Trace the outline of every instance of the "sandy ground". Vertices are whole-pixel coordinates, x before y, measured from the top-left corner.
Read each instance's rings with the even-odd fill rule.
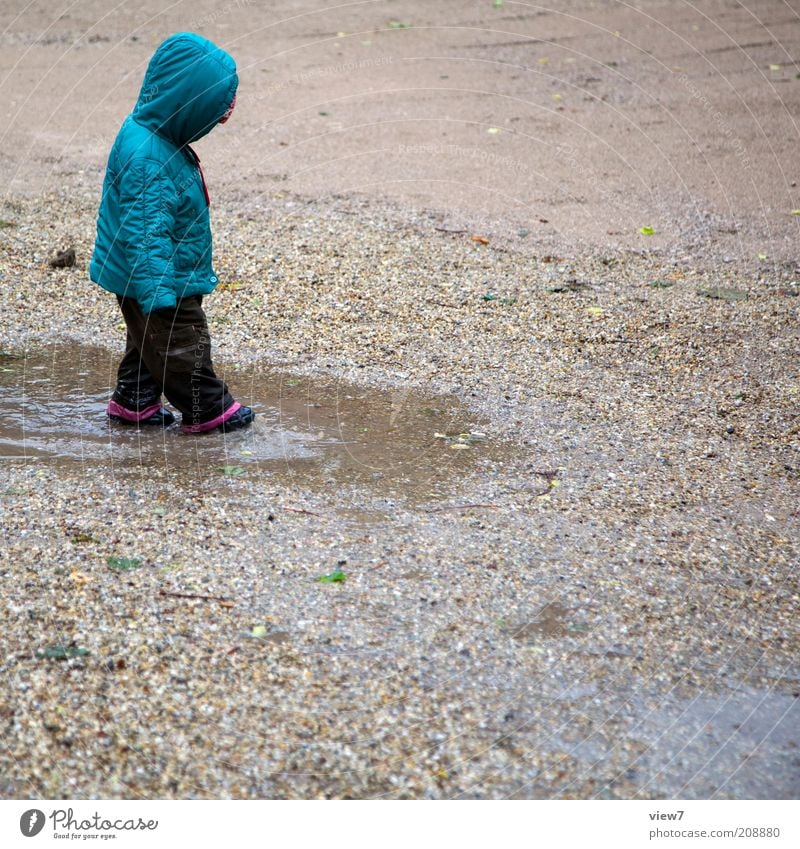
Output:
[[[330,7],[320,2],[180,2],[167,6],[145,0],[140,3],[5,4],[2,11],[3,169],[8,193],[37,193],[51,190],[96,193],[111,140],[135,98],[147,60],[161,38],[173,31],[192,28],[233,52],[242,72],[236,122],[200,145],[216,197],[257,199],[287,191],[314,198],[339,194],[384,198],[439,211],[451,222],[478,221],[489,234],[512,235],[519,226],[531,229],[530,242],[653,250],[688,258],[706,254],[753,264],[793,261],[800,203],[796,150],[800,80],[795,62],[800,44],[800,19],[788,3],[762,0],[750,4],[649,2],[641,6],[568,0],[553,7],[514,2],[444,0],[434,3],[371,0]],[[643,225],[654,228],[653,236],[641,236]]]
[[[2,795],[9,797],[255,797],[797,798],[799,484],[798,288],[792,241],[799,221],[795,173],[798,17],[787,4],[591,4],[364,2],[329,10],[315,2],[205,4],[92,3],[2,10],[3,172],[0,397],[3,411],[2,590],[10,618],[2,634]],[[208,302],[218,358],[238,395],[259,409],[260,427],[242,437],[190,443],[175,434],[127,436],[103,428],[102,403],[122,340],[115,305],[85,278],[104,158],[157,42],[179,28],[203,32],[236,55],[243,82],[235,120],[198,145],[212,191],[220,289]],[[338,436],[354,463],[324,449],[318,418],[302,423],[280,388],[289,380],[326,414],[355,417]],[[268,450],[286,429],[284,410],[311,460]],[[68,243],[78,252],[76,269],[50,270],[45,260]],[[48,411],[76,411],[49,428]],[[40,657],[58,645],[74,658]],[[341,568],[341,584],[315,581]]]

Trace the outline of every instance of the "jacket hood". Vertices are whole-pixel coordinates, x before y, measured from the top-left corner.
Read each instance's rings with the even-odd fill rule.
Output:
[[[149,63],[137,102],[132,114],[138,123],[166,137],[180,147],[195,141],[208,133],[225,113],[236,93],[238,82],[235,63],[230,55],[205,38],[191,33],[178,33],[166,39],[157,49]]]

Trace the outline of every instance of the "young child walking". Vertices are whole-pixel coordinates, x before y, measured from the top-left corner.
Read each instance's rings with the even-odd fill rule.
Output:
[[[207,321],[201,301],[219,282],[213,269],[208,194],[198,157],[190,145],[231,116],[239,83],[233,58],[208,40],[192,33],[177,33],[162,43],[151,58],[134,111],[125,119],[110,152],[97,221],[97,235],[90,270],[90,279],[116,295],[127,327],[126,352],[119,366],[116,387],[106,410],[111,420],[138,425],[171,425],[176,418],[160,404],[162,393],[182,415],[182,431],[192,433],[243,428],[253,422],[255,412],[235,401],[224,382],[214,374]]]

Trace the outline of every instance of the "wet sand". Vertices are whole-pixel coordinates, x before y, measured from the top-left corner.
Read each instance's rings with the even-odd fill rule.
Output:
[[[373,3],[326,11],[311,2],[282,3],[280,20],[255,3],[199,4],[170,8],[73,6],[58,20],[37,9],[4,15],[2,70],[9,103],[2,157],[0,344],[2,595],[11,614],[2,634],[0,792],[4,797],[233,798],[797,798],[800,392],[794,168],[797,20],[783,3],[758,3],[746,12],[712,1],[696,8],[564,5]],[[199,145],[212,193],[219,290],[207,301],[216,360],[238,397],[259,409],[258,426],[246,434],[200,438],[109,428],[101,412],[123,341],[115,301],[85,279],[104,158],[153,48],[166,33],[186,27],[203,32],[235,52],[243,73],[237,119]],[[77,250],[76,268],[49,269],[47,259],[68,244]]]

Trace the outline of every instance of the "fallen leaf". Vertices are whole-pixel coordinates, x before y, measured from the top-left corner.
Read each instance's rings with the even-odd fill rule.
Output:
[[[49,264],[51,268],[64,268],[73,267],[76,262],[76,251],[71,247],[61,251],[58,251],[54,257],[50,259]]]
[[[723,287],[714,287],[710,288],[697,290],[698,295],[711,299],[715,299],[731,301],[736,301],[748,299],[747,293],[743,291],[735,289]]]
[[[481,244],[489,244],[490,240],[484,236],[476,235],[472,235],[470,240],[477,242]]]
[[[54,645],[46,648],[42,651],[37,652],[38,658],[44,658],[61,660],[88,655],[90,650],[71,645],[67,646],[63,645]]]
[[[71,540],[73,544],[94,543],[100,542],[95,538],[87,533],[79,532],[73,536]]]
[[[487,131],[488,134],[494,134],[492,135],[498,134],[501,132],[500,128],[494,127],[490,127]]]
[[[778,71],[782,70],[782,66],[779,64],[770,64],[768,68],[772,71]]]
[[[252,628],[251,636],[257,638],[262,638],[266,636],[268,632],[267,626],[263,625],[257,625]]]
[[[640,228],[640,232],[644,235],[653,235],[655,231],[653,227],[649,226],[643,226]]]
[[[346,578],[345,573],[338,568],[329,574],[318,577],[315,581],[322,583],[335,583],[344,582]]]
[[[413,26],[411,23],[403,22],[393,19],[388,22],[388,27],[396,29],[403,29],[410,28]]]
[[[662,279],[657,279],[649,283],[649,286],[655,288],[667,288],[671,287],[675,285],[674,281]]]
[[[600,315],[604,314],[605,310],[603,308],[596,306],[592,306],[585,309],[587,312],[593,315]]]
[[[141,567],[141,559],[137,558],[129,558],[125,557],[109,556],[106,561],[110,568],[117,571],[129,571]]]

